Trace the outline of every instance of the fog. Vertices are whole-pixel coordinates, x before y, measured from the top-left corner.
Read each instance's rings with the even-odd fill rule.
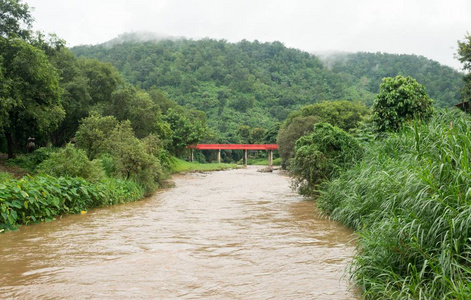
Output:
[[[28,4],[35,8],[33,15],[36,20],[34,28],[48,33],[53,32],[67,41],[69,46],[84,44],[94,44],[106,42],[126,32],[148,32],[160,37],[185,37],[195,39],[205,38],[224,39],[234,43],[243,39],[251,41],[256,39],[262,42],[280,41],[287,46],[310,52],[340,51],[345,52],[380,52],[421,55],[458,69],[462,66],[455,57],[458,40],[462,40],[471,27],[471,0],[401,0],[393,1],[359,0],[354,1],[340,0],[321,1],[317,0],[241,0],[237,1],[219,0],[102,0],[98,1],[84,0],[28,0]]]

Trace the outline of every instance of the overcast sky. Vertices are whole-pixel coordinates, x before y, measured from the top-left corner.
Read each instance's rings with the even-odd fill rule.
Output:
[[[207,37],[235,42],[242,40],[279,41],[287,46],[311,52],[341,51],[352,52],[363,51],[421,55],[461,70],[461,65],[455,57],[458,40],[463,40],[467,32],[471,33],[471,0],[396,0],[392,1],[374,0],[175,0],[23,0],[35,9],[32,13],[35,19],[34,29],[56,34],[67,41],[68,46],[103,43],[123,33],[144,31],[173,36],[180,36],[196,39]]]

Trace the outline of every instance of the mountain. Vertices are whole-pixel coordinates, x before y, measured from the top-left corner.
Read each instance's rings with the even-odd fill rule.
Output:
[[[410,75],[426,86],[430,96],[434,99],[437,106],[451,106],[457,102],[463,74],[426,58],[412,55],[396,55],[381,53],[338,54],[321,59],[314,55],[296,49],[288,48],[279,42],[266,43],[243,41],[236,43],[212,39],[192,40],[180,38],[167,39],[160,36],[142,37],[136,34],[126,34],[107,43],[93,46],[77,46],[70,50],[80,57],[94,58],[114,65],[128,82],[146,90],[154,86],[160,89],[179,104],[187,107],[204,111],[208,119],[208,124],[220,136],[228,139],[242,125],[268,129],[286,118],[290,112],[306,105],[324,101],[339,100],[362,101],[371,106],[382,79],[386,76]]]
[[[428,95],[435,101],[435,106],[440,107],[449,107],[456,103],[460,102],[460,91],[463,85],[463,74],[450,67],[442,65],[435,61],[426,58],[422,56],[413,55],[380,53],[369,53],[362,52],[358,53],[339,53],[325,56],[321,56],[321,59],[328,68],[337,74],[343,74],[349,77],[350,82],[360,89],[364,89],[372,93],[378,93],[382,78],[387,77],[394,77],[398,75],[409,76],[413,77],[420,83],[426,86]]]

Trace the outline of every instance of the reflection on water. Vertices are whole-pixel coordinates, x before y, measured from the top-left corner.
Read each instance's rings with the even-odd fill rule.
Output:
[[[67,216],[52,222],[22,227],[20,231],[0,235],[0,298],[31,299],[35,298],[102,299],[159,299],[164,298],[209,299],[356,299],[349,289],[345,268],[352,256],[353,246],[350,242],[353,237],[351,232],[335,223],[316,216],[313,202],[305,201],[289,189],[289,178],[277,173],[256,173],[257,168],[251,167],[246,169],[180,176],[175,178],[176,188],[166,190],[139,202],[90,211],[86,214]]]

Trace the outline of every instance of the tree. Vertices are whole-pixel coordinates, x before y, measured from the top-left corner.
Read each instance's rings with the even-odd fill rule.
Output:
[[[31,24],[33,20],[30,14],[28,5],[16,0],[0,0],[0,131],[6,137],[8,157],[13,157],[15,150],[25,145],[28,135],[34,135],[38,140],[55,127],[64,118],[64,111],[60,103],[61,89],[58,82],[59,77],[55,69],[49,62],[44,52],[40,49],[27,42],[31,36]]]
[[[410,77],[398,76],[394,78],[388,77],[383,79],[379,93],[376,98],[372,108],[373,112],[372,118],[376,128],[379,131],[396,131],[407,121],[413,120],[416,117],[420,119],[425,119],[429,117],[433,114],[433,100],[428,97],[424,86],[420,84],[414,79]]]
[[[463,98],[467,101],[471,101],[471,35],[468,33],[465,37],[465,42],[458,41],[458,58],[460,62],[464,64],[463,69],[469,72],[463,78],[465,84],[462,90],[462,94]]]
[[[105,109],[105,114],[115,116],[119,121],[130,120],[134,131],[138,138],[143,138],[151,133],[158,133],[163,138],[167,137],[160,132],[159,123],[163,122],[160,110],[158,105],[154,103],[148,93],[137,89],[131,85],[126,85],[119,88],[111,94],[111,101]]]
[[[52,143],[57,146],[62,146],[71,140],[78,128],[80,120],[88,116],[92,105],[92,99],[89,92],[90,87],[89,82],[79,64],[78,60],[65,45],[65,41],[52,34],[47,37],[40,33],[37,33],[32,42],[36,47],[42,49],[46,54],[49,60],[57,71],[60,78],[59,84],[63,90],[61,102],[66,114],[65,117],[58,127],[52,134]]]
[[[123,84],[121,76],[116,69],[110,64],[101,62],[94,59],[85,59],[81,58],[79,62],[80,67],[88,81],[90,98],[91,97],[94,104],[110,103],[112,94],[117,88],[119,86]]]
[[[318,185],[325,181],[338,176],[340,171],[349,167],[362,158],[363,150],[356,139],[338,127],[334,127],[326,123],[319,123],[315,125],[311,134],[302,137],[296,141],[295,156],[290,169],[294,178],[294,184],[301,195],[310,196],[317,192]]]
[[[116,175],[123,178],[134,180],[144,188],[147,196],[154,192],[162,178],[162,171],[159,159],[152,154],[153,150],[148,148],[150,142],[148,139],[145,144],[135,136],[129,120],[126,120],[119,123],[112,131],[106,143],[106,151],[112,155],[115,165]]]
[[[30,14],[29,8],[28,4],[23,4],[18,0],[0,0],[0,37],[6,38],[13,37],[17,37],[25,39],[29,37],[31,33],[30,28],[33,20]]]
[[[113,116],[108,116],[104,117],[95,112],[92,112],[89,117],[82,120],[76,135],[77,146],[85,151],[90,160],[96,159],[98,155],[106,151],[108,147],[106,144],[111,133],[118,123],[117,119]]]
[[[149,95],[154,103],[159,107],[162,114],[166,114],[168,109],[173,108],[174,108],[178,105],[175,102],[166,97],[162,91],[155,87],[152,87],[148,92]]]
[[[307,116],[305,117],[300,117],[294,118],[291,122],[286,128],[282,127],[278,134],[277,143],[279,146],[279,153],[282,160],[282,168],[287,169],[290,164],[290,160],[294,157],[295,151],[294,149],[296,141],[301,137],[311,132],[315,124],[319,122],[319,118],[315,116]]]
[[[364,103],[342,100],[340,101],[327,101],[305,106],[299,110],[291,113],[282,125],[279,131],[277,141],[280,148],[279,152],[282,159],[282,166],[286,168],[290,163],[290,159],[294,157],[295,152],[294,149],[296,140],[312,131],[314,124],[324,122],[340,128],[347,131],[358,127],[363,118],[369,113]]]
[[[172,131],[171,140],[168,146],[170,152],[177,156],[181,156],[187,146],[197,144],[202,137],[205,132],[205,127],[199,119],[194,119],[190,120],[186,115],[180,112],[175,109],[169,109],[163,119],[165,121],[169,124]]]
[[[265,133],[263,137],[263,143],[270,144],[275,144],[276,142],[278,133],[280,129],[281,123],[277,122],[269,128]]]
[[[62,90],[59,85],[59,77],[55,69],[49,62],[47,57],[43,51],[20,39],[8,39],[0,37],[1,64],[0,68],[3,78],[0,89],[0,97],[1,103],[0,110],[0,129],[4,134],[7,141],[9,159],[14,156],[14,151],[21,145],[25,144],[28,135],[43,135],[56,127],[64,117],[65,113],[61,104],[61,98]]]
[[[266,132],[266,130],[262,128],[257,127],[252,129],[251,128],[250,137],[250,142],[256,144],[258,144],[263,143],[263,139]]]
[[[250,126],[244,125],[240,125],[237,130],[237,136],[239,137],[240,143],[248,144],[250,139],[250,133],[251,129]]]

